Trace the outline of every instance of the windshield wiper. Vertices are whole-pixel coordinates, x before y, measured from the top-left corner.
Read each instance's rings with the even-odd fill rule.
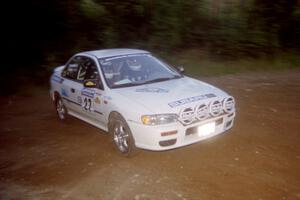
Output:
[[[112,88],[119,88],[128,87],[142,85],[146,84],[159,82],[175,79],[181,78],[181,76],[176,76],[178,75],[171,77],[166,77],[154,79],[144,82],[134,82],[126,83],[118,85],[114,85],[110,87]]]
[[[135,86],[143,84],[144,83],[124,83],[126,84],[114,85],[110,88],[119,88],[126,87]]]
[[[151,83],[159,82],[175,79],[180,78],[180,76],[175,76],[171,77],[167,77],[154,79],[144,82],[144,84]]]

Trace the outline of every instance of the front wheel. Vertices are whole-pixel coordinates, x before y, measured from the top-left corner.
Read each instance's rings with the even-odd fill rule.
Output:
[[[115,145],[115,146],[120,153],[125,156],[132,156],[136,151],[135,142],[129,127],[124,118],[117,114],[114,114],[116,115],[112,117],[110,124],[110,129],[109,131],[112,136],[112,139]]]
[[[67,110],[63,103],[62,99],[59,97],[58,96],[55,102],[56,111],[59,119],[63,121],[65,121],[67,118]]]

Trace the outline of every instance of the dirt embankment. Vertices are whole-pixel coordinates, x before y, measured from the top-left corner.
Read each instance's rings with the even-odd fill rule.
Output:
[[[39,90],[31,96],[14,96],[1,98],[0,121],[0,199],[58,199],[137,200],[150,200],[164,199],[168,200],[227,199],[300,199],[300,70],[266,73],[255,73],[240,75],[231,75],[205,80],[218,86],[234,96],[237,101],[237,116],[234,128],[227,133],[205,141],[186,147],[164,152],[141,151],[133,158],[122,158],[113,149],[108,135],[93,127],[76,119],[72,119],[67,123],[62,123],[57,120],[47,91]]]

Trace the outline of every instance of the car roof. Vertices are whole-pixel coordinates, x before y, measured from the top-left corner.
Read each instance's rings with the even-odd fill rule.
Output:
[[[119,56],[131,54],[149,53],[151,53],[150,52],[143,50],[136,49],[122,48],[118,48],[114,49],[108,49],[98,50],[82,52],[83,53],[87,54],[92,55],[98,58],[103,58],[108,57]]]

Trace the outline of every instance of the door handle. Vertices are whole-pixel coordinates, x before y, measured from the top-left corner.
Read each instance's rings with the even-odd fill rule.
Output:
[[[70,89],[72,93],[75,93],[75,90],[76,89],[72,88]]]

